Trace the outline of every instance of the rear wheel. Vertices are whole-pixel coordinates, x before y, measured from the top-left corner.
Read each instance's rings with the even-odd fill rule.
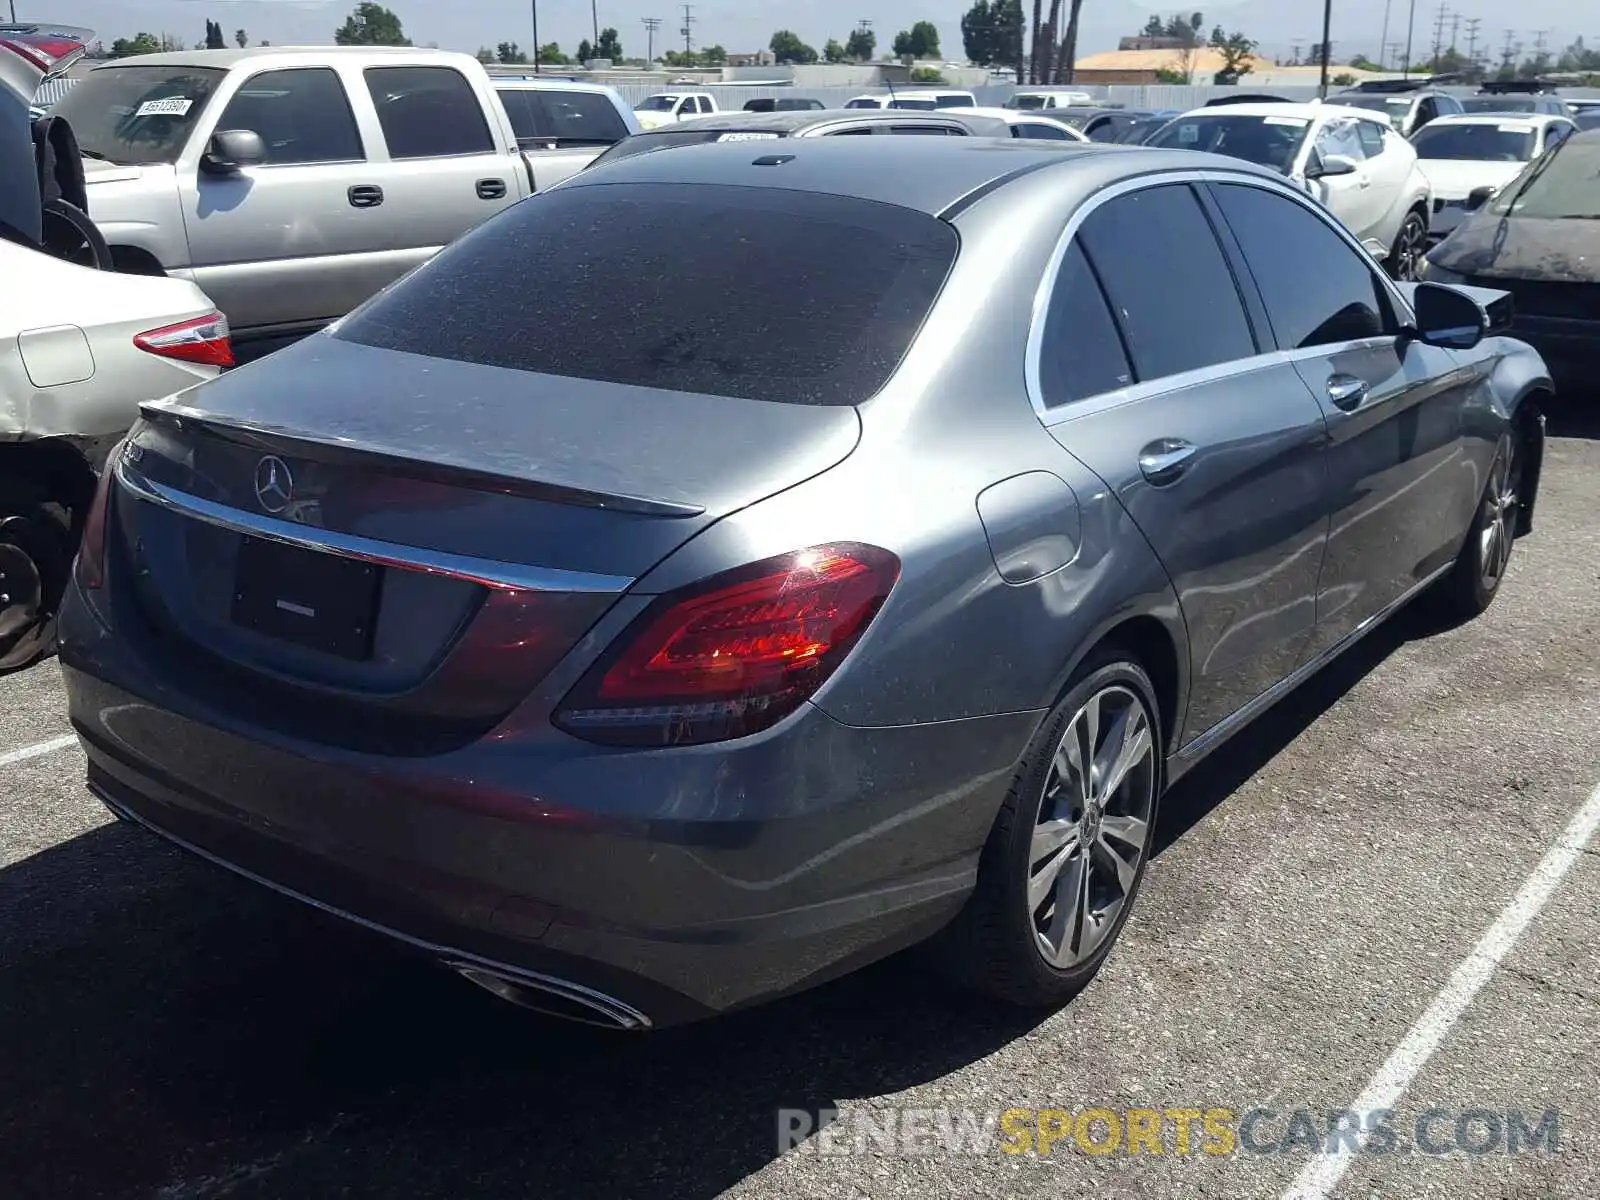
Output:
[[[1064,1003],[1085,986],[1102,965],[1131,910],[1148,859],[1162,779],[1163,746],[1153,687],[1141,665],[1121,652],[1106,649],[1087,661],[1030,746],[982,855],[977,886],[968,905],[942,938],[943,960],[966,985],[1019,1006],[1046,1006]]]
[[[1519,430],[1511,429],[1502,434],[1473,523],[1451,570],[1439,583],[1435,600],[1446,616],[1460,621],[1479,616],[1492,603],[1508,567],[1521,515],[1520,489],[1524,462],[1522,439]]]
[[[1420,213],[1414,210],[1407,214],[1392,246],[1388,264],[1393,279],[1412,282],[1418,278],[1418,272],[1426,249],[1428,231],[1426,222]]]
[[[56,616],[67,584],[74,552],[72,524],[64,507],[53,502],[28,479],[0,479],[0,674],[22,669],[55,651]]]

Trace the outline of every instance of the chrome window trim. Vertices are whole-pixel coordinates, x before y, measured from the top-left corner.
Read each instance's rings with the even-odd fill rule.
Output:
[[[167,510],[232,531],[306,549],[379,565],[474,583],[497,591],[620,594],[635,582],[630,578],[523,565],[398,544],[299,524],[222,505],[155,482],[132,469],[126,459],[119,459],[114,466],[116,481],[134,497]]]
[[[1276,349],[1247,358],[1216,364],[1049,407],[1042,393],[1040,366],[1046,318],[1065,257],[1082,223],[1104,203],[1141,190],[1177,183],[1218,183],[1251,186],[1291,199],[1332,230],[1360,257],[1379,281],[1402,326],[1414,321],[1413,310],[1362,243],[1311,197],[1277,180],[1244,172],[1237,173],[1215,167],[1196,170],[1168,170],[1121,180],[1096,192],[1073,211],[1052,252],[1035,293],[1025,353],[1025,386],[1035,414],[1047,428],[1071,419],[1153,396],[1259,369],[1392,340],[1388,335],[1287,351]],[[1225,257],[1228,249],[1219,241]]]

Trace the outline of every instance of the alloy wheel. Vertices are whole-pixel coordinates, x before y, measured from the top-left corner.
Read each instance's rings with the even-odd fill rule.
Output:
[[[1394,277],[1398,280],[1413,281],[1417,279],[1427,237],[1426,230],[1421,220],[1414,213],[1406,217],[1399,234],[1393,252]]]
[[[1158,776],[1149,713],[1141,699],[1126,686],[1110,685],[1091,696],[1066,725],[1046,775],[1030,849],[1026,899],[1039,952],[1048,964],[1061,970],[1085,961],[1102,947],[1132,895],[1148,842]]]
[[[1479,537],[1479,567],[1484,588],[1487,592],[1498,586],[1508,565],[1514,540],[1518,507],[1516,442],[1510,435],[1504,435],[1490,473],[1489,485],[1483,502],[1484,508]]]

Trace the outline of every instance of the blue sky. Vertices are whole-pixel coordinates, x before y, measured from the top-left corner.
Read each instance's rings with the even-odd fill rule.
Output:
[[[142,30],[179,32],[192,42],[203,36],[206,18],[218,20],[229,33],[242,26],[255,38],[277,42],[327,42],[355,2],[350,0],[17,0],[18,17],[30,16],[30,6],[53,18],[95,27],[107,41]],[[939,27],[947,54],[960,55],[959,20],[968,0],[708,0],[694,6],[696,41],[737,51],[763,47],[775,28],[789,27],[818,47],[829,37],[843,39],[859,18],[871,19],[885,48],[896,30],[926,17]],[[415,42],[471,50],[503,40],[531,41],[531,3],[526,0],[396,0],[391,4]],[[1515,39],[1531,50],[1540,29],[1551,46],[1561,47],[1583,34],[1590,45],[1600,44],[1600,4],[1590,0],[1521,0],[1514,5],[1461,2],[1460,44],[1465,47],[1467,17],[1482,17],[1478,41],[1498,47],[1511,20]],[[1292,41],[1310,42],[1319,35],[1322,7],[1320,0],[1234,0],[1200,7],[1208,22],[1241,29],[1271,51],[1287,51]],[[598,0],[600,24],[618,27],[627,54],[644,52],[644,16],[663,18],[657,45],[680,45],[681,7],[662,0]],[[1335,0],[1333,39],[1337,57],[1376,52],[1384,15],[1385,0]],[[1155,8],[1120,0],[1085,0],[1082,52],[1113,48],[1117,36],[1134,32]],[[571,50],[591,31],[590,0],[539,0],[540,37]],[[1416,54],[1431,46],[1440,0],[1416,0]],[[1409,0],[1391,0],[1389,41],[1403,40]]]

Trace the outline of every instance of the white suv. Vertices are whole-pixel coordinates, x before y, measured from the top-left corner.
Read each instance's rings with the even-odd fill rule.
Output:
[[[1149,146],[1197,150],[1237,157],[1279,170],[1318,199],[1379,259],[1385,261],[1395,278],[1412,279],[1427,245],[1432,196],[1429,180],[1419,167],[1416,152],[1381,113],[1330,104],[1262,103],[1203,108],[1174,119],[1144,144]]]

